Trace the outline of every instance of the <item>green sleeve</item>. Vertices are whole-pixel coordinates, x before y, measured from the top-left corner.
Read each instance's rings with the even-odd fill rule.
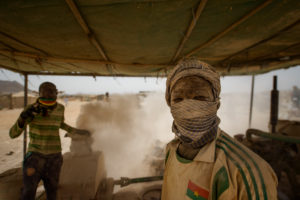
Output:
[[[77,129],[73,127],[72,127],[64,122],[63,123],[62,121],[61,126],[60,128],[66,131],[67,131],[67,132],[72,134],[76,132]]]
[[[63,115],[61,124],[60,128],[66,131],[71,134],[74,134],[75,133],[77,129],[69,125],[64,122],[64,112],[63,110]],[[64,107],[63,108],[64,110]]]
[[[18,123],[19,120],[16,121],[14,125],[10,128],[9,135],[11,138],[15,138],[19,136],[25,129],[27,125],[28,124],[30,123],[32,119],[29,119],[25,121],[24,127],[21,128]],[[31,105],[32,107],[32,104],[27,106],[26,107],[23,111],[27,110]]]
[[[21,133],[25,130],[26,124],[25,124],[23,128],[20,128],[18,124],[18,120],[17,120],[14,125],[10,128],[9,135],[11,138],[15,138],[19,136],[20,134],[21,136]]]
[[[212,196],[212,200],[216,200],[220,199],[220,197],[229,187],[229,179],[227,171],[225,167],[223,167],[225,166],[221,167],[215,175],[213,181]]]

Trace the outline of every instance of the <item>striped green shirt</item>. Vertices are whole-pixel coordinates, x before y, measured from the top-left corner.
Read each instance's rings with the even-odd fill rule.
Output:
[[[65,130],[70,133],[73,133],[75,129],[72,127],[64,123],[64,105],[57,103],[57,106],[53,110],[49,112],[47,116],[42,116],[42,113],[38,114],[31,120],[26,122],[23,128],[19,128],[18,121],[11,127],[9,134],[11,138],[15,138],[19,136],[24,130],[27,124],[29,125],[29,134],[30,140],[28,148],[28,152],[38,152],[44,154],[52,154],[61,152],[62,148],[61,147],[61,143],[59,133],[60,128]]]

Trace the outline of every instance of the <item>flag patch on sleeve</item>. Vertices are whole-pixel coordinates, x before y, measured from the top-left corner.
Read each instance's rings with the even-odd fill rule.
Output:
[[[197,185],[191,181],[189,181],[186,195],[190,198],[194,200],[207,200],[209,196],[209,191],[206,190]]]

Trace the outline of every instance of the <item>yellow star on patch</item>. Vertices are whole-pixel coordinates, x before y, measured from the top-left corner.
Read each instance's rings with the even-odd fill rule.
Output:
[[[195,196],[199,196],[198,192],[196,190],[194,193]]]

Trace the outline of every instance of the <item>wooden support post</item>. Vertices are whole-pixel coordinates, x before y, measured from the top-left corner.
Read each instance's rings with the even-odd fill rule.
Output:
[[[9,100],[9,109],[13,109],[13,95],[11,92],[8,96]]]
[[[248,128],[251,128],[252,119],[253,105],[254,88],[255,79],[255,75],[252,75],[251,91],[250,100],[250,108],[249,117],[249,121]]]
[[[24,74],[24,108],[26,108],[28,102],[27,101],[28,97],[27,99],[28,95],[28,74]],[[27,149],[27,128],[25,124],[24,135],[23,151],[23,156],[25,160],[25,157]]]

